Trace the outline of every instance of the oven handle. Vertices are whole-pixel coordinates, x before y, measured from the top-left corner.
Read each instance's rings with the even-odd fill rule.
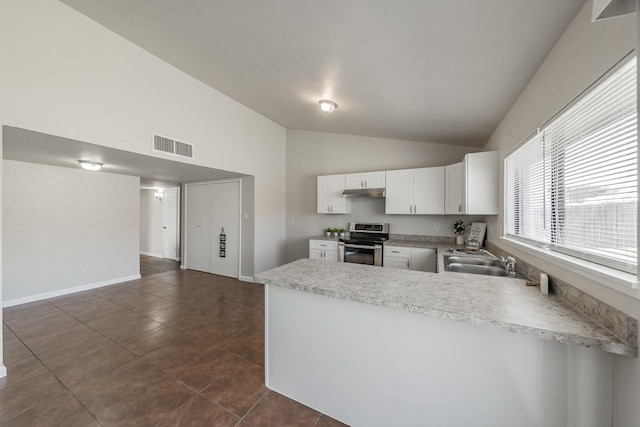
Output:
[[[348,248],[365,249],[377,249],[382,248],[382,245],[378,245],[370,246],[364,245],[346,244],[345,242],[344,247]]]

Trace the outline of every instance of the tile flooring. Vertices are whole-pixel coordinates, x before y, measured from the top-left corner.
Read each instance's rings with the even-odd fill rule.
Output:
[[[145,276],[139,280],[4,309],[4,360],[10,374],[0,380],[0,426],[255,426],[305,426],[328,427],[345,425],[264,387],[264,295],[262,286],[194,271],[170,270]]]

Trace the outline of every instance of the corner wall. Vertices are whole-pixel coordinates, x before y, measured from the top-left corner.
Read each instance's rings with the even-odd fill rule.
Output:
[[[637,17],[632,15],[591,23],[592,0],[588,0],[559,40],[533,78],[506,115],[484,148],[486,150],[499,150],[501,162],[499,182],[503,182],[502,159],[538,127],[555,114],[637,46]],[[500,232],[489,237],[489,241],[507,251],[528,260],[537,267],[554,275],[583,291],[635,317],[640,319],[640,300],[613,290],[585,275],[578,275],[552,265],[526,252],[518,253],[504,245],[498,237],[503,233],[503,214],[491,220],[494,229]],[[636,403],[640,392],[640,359],[620,356],[614,356],[614,374],[613,425],[617,427],[635,426],[640,418],[640,406]],[[500,188],[501,206],[503,199],[503,188]]]
[[[139,236],[140,180],[136,177],[3,160],[3,176],[4,192],[2,212],[3,230],[3,269],[2,274],[4,305],[12,305],[28,301],[40,295],[58,295],[72,288],[87,287],[108,282],[119,282],[139,277]]]

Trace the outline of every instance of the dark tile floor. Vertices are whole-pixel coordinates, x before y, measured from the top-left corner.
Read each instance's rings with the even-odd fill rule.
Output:
[[[0,425],[5,426],[255,426],[306,426],[327,427],[344,425],[294,401],[267,389],[264,384],[264,294],[262,286],[194,271],[170,270],[149,275],[135,281],[4,309],[4,360],[10,375],[0,380]]]

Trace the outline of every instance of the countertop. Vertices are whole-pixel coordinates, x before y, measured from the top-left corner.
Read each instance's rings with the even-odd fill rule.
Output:
[[[256,275],[255,283],[294,289],[334,298],[401,310],[432,317],[436,317],[496,328],[558,342],[600,349],[612,353],[635,356],[637,350],[568,305],[555,296],[541,294],[539,288],[525,286],[525,280],[447,272],[441,273],[429,273],[346,263],[338,263],[321,260],[301,259]],[[439,264],[447,245],[437,244],[440,248],[438,259]]]

